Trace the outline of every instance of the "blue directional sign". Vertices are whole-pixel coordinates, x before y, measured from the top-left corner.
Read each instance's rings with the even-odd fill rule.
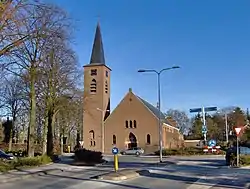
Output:
[[[205,112],[213,111],[217,111],[217,107],[205,107],[204,110],[205,108]]]
[[[119,151],[118,148],[114,147],[112,150],[112,152],[114,155],[118,154]]]
[[[208,145],[212,147],[216,146],[216,141],[212,139],[208,142]]]
[[[194,109],[190,109],[190,113],[199,112],[203,111],[202,110],[202,108],[192,108]]]

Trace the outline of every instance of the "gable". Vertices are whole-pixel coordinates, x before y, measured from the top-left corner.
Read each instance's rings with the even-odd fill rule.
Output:
[[[106,120],[105,122],[113,121],[111,120],[118,118],[116,117],[122,118],[122,117],[126,118],[131,117],[129,118],[137,117],[142,115],[145,117],[152,117],[152,119],[155,119],[154,115],[149,111],[147,107],[139,100],[139,98],[130,91],[129,91],[112,112]]]

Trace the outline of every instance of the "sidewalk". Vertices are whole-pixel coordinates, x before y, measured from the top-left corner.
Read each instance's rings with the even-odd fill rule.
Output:
[[[52,163],[38,167],[28,168],[23,168],[16,170],[9,171],[6,173],[0,173],[0,183],[3,183],[15,181],[24,179],[36,176],[44,175],[50,173],[54,171],[61,171],[63,170],[58,168],[58,167],[59,166]]]

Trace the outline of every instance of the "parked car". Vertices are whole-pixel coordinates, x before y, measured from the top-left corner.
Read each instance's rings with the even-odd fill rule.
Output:
[[[4,151],[0,150],[0,159],[7,160],[14,160],[14,156],[9,154],[6,154]]]
[[[137,155],[138,156],[144,153],[144,150],[142,148],[138,147],[134,147],[132,148],[131,148],[121,151],[121,154],[124,155]]]

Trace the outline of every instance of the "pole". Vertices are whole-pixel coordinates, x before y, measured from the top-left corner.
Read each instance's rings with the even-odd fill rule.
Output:
[[[102,153],[104,153],[104,137],[105,139],[104,134],[104,112],[102,109],[102,121],[101,125],[102,129],[101,128],[102,134],[102,138],[101,136],[102,142]]]
[[[237,167],[239,167],[239,138],[237,134]]]
[[[118,155],[116,153],[114,156],[114,169],[116,173],[118,170]]]
[[[202,107],[202,112],[203,122],[203,126],[206,127],[206,120],[205,113],[205,109],[206,108]],[[206,143],[207,138],[206,140],[206,132],[204,132],[204,140]]]
[[[157,72],[158,78],[158,110],[159,114],[158,116],[159,132],[159,145],[160,155],[159,159],[160,157],[160,162],[163,162],[162,157],[162,149],[163,151],[162,146],[162,132],[161,117],[161,101],[160,90],[161,92],[160,88],[161,90],[160,85],[160,73],[162,72]]]
[[[227,112],[225,115],[225,125],[226,129],[225,127],[226,137],[226,141],[228,145],[228,123]]]

